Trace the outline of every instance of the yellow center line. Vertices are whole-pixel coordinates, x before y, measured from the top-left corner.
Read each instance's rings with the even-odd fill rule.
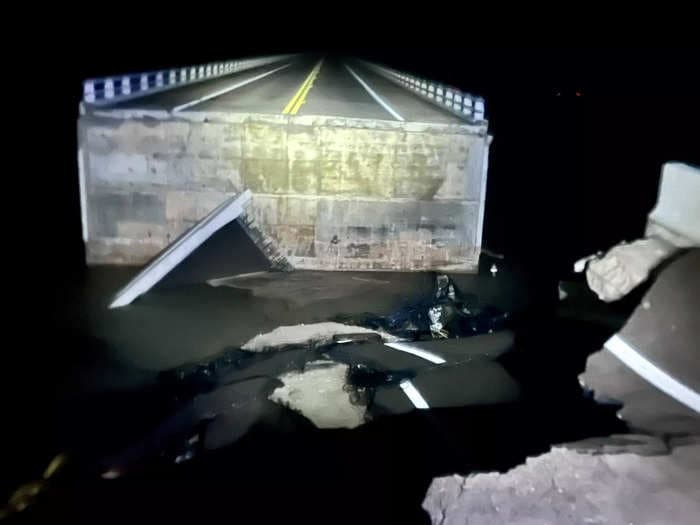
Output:
[[[308,93],[313,86],[313,82],[318,75],[323,61],[322,58],[316,65],[292,98],[285,107],[281,113],[286,114],[295,115],[304,103]]]

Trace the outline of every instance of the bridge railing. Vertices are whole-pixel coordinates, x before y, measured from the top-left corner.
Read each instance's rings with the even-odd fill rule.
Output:
[[[265,65],[279,62],[292,57],[292,54],[288,54],[212,63],[193,66],[175,68],[132,74],[121,75],[90,79],[83,81],[83,102],[93,105],[104,105],[131,99],[174,88],[219,77]]]
[[[383,66],[362,60],[361,63],[385,78],[413,92],[419,96],[436,105],[451,112],[472,123],[480,123],[485,121],[485,103],[484,99],[445,85]]]

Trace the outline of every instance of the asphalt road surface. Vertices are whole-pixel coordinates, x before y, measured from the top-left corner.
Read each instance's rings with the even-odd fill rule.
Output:
[[[386,120],[457,124],[462,122],[458,117],[428,102],[387,80],[359,64],[336,58],[303,56],[293,59],[259,67],[249,70],[114,104],[106,108],[178,111],[196,111],[329,116]]]

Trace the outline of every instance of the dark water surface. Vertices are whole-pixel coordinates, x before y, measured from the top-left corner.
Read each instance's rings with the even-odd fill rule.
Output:
[[[172,407],[168,393],[154,386],[158,372],[184,363],[209,359],[228,347],[237,347],[257,334],[282,325],[323,321],[338,315],[354,315],[366,312],[385,314],[434,290],[433,274],[296,272],[285,275],[254,277],[235,288],[200,284],[159,287],[124,309],[106,310],[110,297],[134,272],[133,268],[92,268],[70,292],[78,298],[61,312],[63,335],[80,348],[79,358],[61,378],[51,408],[57,429],[44,441],[44,454],[68,449],[75,461],[36,505],[23,513],[23,519],[66,519],[71,523],[121,522],[133,519],[156,519],[175,523],[219,517],[235,522],[375,523],[428,522],[419,505],[433,476],[510,469],[531,455],[546,451],[551,444],[624,431],[612,408],[598,407],[582,395],[576,377],[589,353],[599,347],[612,330],[602,322],[578,321],[575,314],[557,315],[556,284],[544,279],[524,278],[518,271],[503,266],[495,278],[488,274],[453,277],[461,291],[476,294],[482,302],[514,312],[517,349],[502,360],[522,388],[522,400],[507,404],[422,411],[380,418],[355,430],[318,430],[301,416],[285,409],[258,425],[232,446],[206,454],[179,466],[155,457],[119,480],[100,480],[95,465],[101,455],[115,452],[153,427]]]

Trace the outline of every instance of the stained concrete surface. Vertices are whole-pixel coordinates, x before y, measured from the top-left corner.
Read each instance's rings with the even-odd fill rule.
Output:
[[[685,443],[677,443],[668,454],[645,457],[631,453],[609,454],[594,454],[557,448],[546,454],[528,459],[525,464],[503,474],[495,473],[445,477],[434,480],[423,504],[433,524],[466,524],[470,525],[508,523],[513,525],[546,524],[558,525],[583,523],[620,525],[695,524],[700,516],[700,488],[698,474],[700,470],[700,440],[696,439]]]

